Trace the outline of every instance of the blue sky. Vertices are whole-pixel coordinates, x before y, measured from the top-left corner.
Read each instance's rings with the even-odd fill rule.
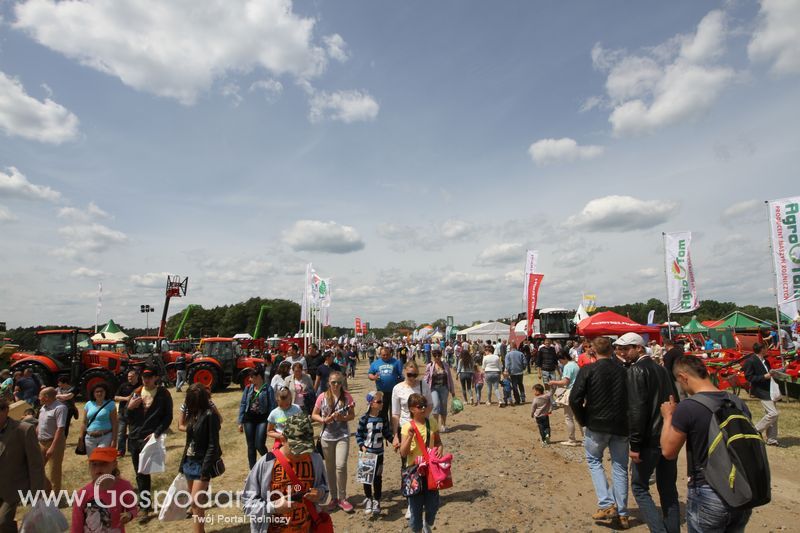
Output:
[[[800,143],[800,3],[773,0],[712,2],[293,2],[287,0],[127,1],[3,2],[0,29],[0,232],[4,257],[0,287],[0,319],[12,325],[94,322],[97,283],[105,289],[101,319],[139,325],[139,304],[161,305],[166,272],[190,276],[189,295],[173,306],[231,304],[251,296],[300,299],[304,264],[311,261],[322,276],[333,278],[333,324],[349,325],[356,314],[376,325],[407,318],[425,321],[452,314],[459,323],[521,312],[522,270],[526,248],[540,250],[541,305],[576,306],[582,291],[595,292],[603,305],[664,296],[661,231],[692,230],[699,297],[767,305],[774,301],[763,200],[798,195],[796,172]]]

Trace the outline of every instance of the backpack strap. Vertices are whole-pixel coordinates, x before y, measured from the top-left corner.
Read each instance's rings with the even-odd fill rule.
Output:
[[[283,453],[278,449],[273,449],[272,452],[287,474],[292,484],[296,486],[301,484],[293,468]],[[316,509],[315,504],[304,498],[302,499],[312,519],[312,521],[316,523],[319,519],[319,515]],[[313,460],[312,465],[313,467]]]

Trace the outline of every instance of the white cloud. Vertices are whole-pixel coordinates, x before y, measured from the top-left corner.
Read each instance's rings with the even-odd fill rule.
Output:
[[[124,244],[128,241],[128,237],[123,233],[98,223],[75,223],[58,229],[58,233],[64,237],[66,244],[65,248],[60,250],[58,254],[65,257],[77,257],[80,252],[101,253],[116,245]]]
[[[332,221],[327,222],[311,220],[299,220],[290,228],[284,232],[283,241],[296,251],[313,251],[333,253],[348,253],[363,249],[365,245],[355,228],[338,224]]]
[[[30,96],[26,93],[22,84],[16,79],[10,78],[4,73],[0,71],[0,127],[7,136],[15,136],[47,143],[59,144],[77,137],[79,122],[77,117],[64,107],[47,97],[43,102]]]
[[[337,34],[332,34],[323,38],[323,42],[325,43],[328,55],[332,58],[340,62],[345,62],[350,58],[347,49],[347,45],[341,35]]]
[[[772,62],[771,71],[777,75],[788,75],[800,73],[800,3],[795,0],[761,0],[761,7],[759,15],[759,24],[748,46],[748,53],[751,60],[759,62]]]
[[[86,267],[79,267],[71,272],[70,275],[74,277],[79,277],[91,279],[99,279],[105,276],[104,272],[100,270],[91,269]]]
[[[569,217],[565,223],[567,227],[582,229],[589,231],[628,231],[651,228],[667,221],[678,209],[678,204],[670,201],[643,200],[628,196],[607,196],[589,201],[580,213]]]
[[[67,206],[59,209],[57,216],[77,222],[88,222],[96,218],[113,218],[111,215],[102,209],[93,202],[90,202],[85,209],[76,208]]]
[[[486,290],[496,285],[500,278],[496,275],[481,273],[483,274],[468,273],[455,271],[451,271],[444,274],[441,279],[439,284],[441,287],[462,290]]]
[[[418,234],[418,230],[410,226],[391,223],[382,223],[375,229],[379,236],[389,240],[401,240],[408,239],[415,240]]]
[[[575,140],[568,138],[554,139],[550,138],[537,141],[530,146],[528,150],[529,154],[536,163],[541,166],[559,162],[574,161],[580,159],[591,159],[597,157],[603,153],[603,147],[594,145],[579,146]]]
[[[259,91],[263,92],[268,102],[273,102],[280,96],[283,91],[283,86],[279,81],[271,79],[267,79],[254,82],[249,88],[249,92]]]
[[[520,262],[524,262],[525,258],[525,246],[521,243],[500,243],[491,245],[479,254],[477,260],[477,264],[485,266],[509,263],[515,261]]]
[[[476,229],[472,223],[466,221],[455,219],[448,219],[440,226],[439,230],[443,238],[449,240],[460,240],[473,235]]]
[[[238,105],[242,102],[243,98],[240,94],[240,87],[235,83],[228,83],[223,85],[221,89],[221,94],[226,98],[230,99],[234,107],[238,107]]]
[[[663,43],[645,51],[645,55],[631,55],[621,50],[606,51],[599,43],[592,50],[593,63],[596,69],[608,72],[606,91],[614,108],[609,118],[614,134],[621,136],[643,134],[696,116],[711,107],[734,76],[733,69],[715,64],[725,49],[726,25],[723,11],[715,10],[707,14],[700,22],[695,33],[691,35],[678,35]]]
[[[16,167],[10,167],[6,169],[6,173],[0,172],[0,194],[7,198],[14,198],[38,201],[58,202],[61,198],[61,193],[47,186],[36,185],[29,182],[27,178]]]
[[[723,211],[721,215],[722,221],[727,223],[744,222],[753,222],[761,218],[765,217],[765,209],[763,201],[754,199],[736,203],[730,206]]]
[[[373,97],[366,92],[355,90],[329,92],[322,91],[314,92],[310,98],[309,121],[314,122],[319,122],[326,119],[336,120],[346,123],[350,123],[358,121],[370,121],[376,118],[380,107]]]
[[[581,105],[579,109],[580,112],[587,112],[592,110],[603,105],[604,101],[602,97],[596,96],[591,96],[586,99]]]
[[[200,93],[209,89],[215,79],[220,79],[230,72],[249,72],[260,67],[276,75],[288,74],[300,78],[312,78],[322,73],[328,63],[325,49],[314,42],[315,19],[295,14],[291,0],[250,0],[246,2],[232,2],[225,0],[205,0],[200,9],[194,1],[163,2],[159,0],[88,0],[80,2],[57,2],[53,0],[29,0],[15,6],[16,20],[14,27],[25,31],[39,43],[97,70],[118,78],[125,84],[136,89],[175,99],[186,105],[193,104]]]
[[[635,276],[640,279],[644,280],[648,280],[657,278],[660,274],[657,268],[651,267],[640,269],[635,272]]]
[[[144,288],[159,288],[166,287],[166,281],[167,277],[173,274],[166,272],[151,272],[139,275],[131,275],[129,279],[134,286]]]
[[[0,223],[13,222],[19,220],[16,216],[4,206],[0,205]]]

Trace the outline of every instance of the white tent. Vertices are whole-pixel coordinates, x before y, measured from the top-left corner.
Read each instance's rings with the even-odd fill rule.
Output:
[[[589,317],[589,315],[585,308],[584,309],[583,303],[581,303],[578,308],[574,317],[573,320],[574,323],[577,324],[581,321]]]
[[[458,336],[463,336],[468,340],[474,340],[483,341],[487,340],[508,339],[510,331],[510,325],[499,322],[488,322],[473,326],[458,332]]]

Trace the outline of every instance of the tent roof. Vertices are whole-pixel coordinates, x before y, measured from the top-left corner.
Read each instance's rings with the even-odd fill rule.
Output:
[[[459,335],[464,335],[468,334],[479,335],[508,334],[511,327],[507,324],[499,322],[488,322],[486,323],[478,324],[469,328],[459,331]]]
[[[128,335],[124,333],[114,321],[110,319],[107,324],[91,337],[94,340],[104,339],[121,340],[127,339]]]
[[[683,328],[683,332],[688,333],[704,333],[708,331],[708,328],[699,322],[696,317],[692,317],[692,318]]]
[[[722,319],[718,324],[712,327],[719,328],[748,329],[756,329],[771,326],[770,322],[761,320],[739,311],[734,311]]]
[[[110,333],[119,333],[123,331],[119,328],[119,326],[112,320],[114,319],[109,319],[108,323],[100,330],[101,332]]]
[[[621,335],[628,332],[652,334],[660,334],[660,328],[651,326],[644,326],[626,317],[611,311],[606,311],[598,313],[583,320],[577,326],[579,334],[587,336],[614,335]]]

